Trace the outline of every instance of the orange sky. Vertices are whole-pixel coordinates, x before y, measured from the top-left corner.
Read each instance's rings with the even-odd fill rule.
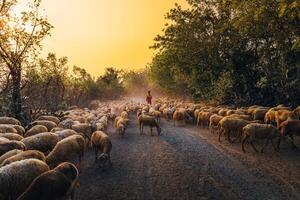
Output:
[[[67,56],[69,59],[70,66],[75,65],[86,68],[94,77],[103,73],[105,67],[115,67],[121,69],[135,69],[142,68],[152,59],[153,51],[147,47],[153,44],[153,38],[160,33],[166,22],[164,16],[170,8],[172,8],[176,2],[182,5],[186,5],[186,0],[43,0],[42,5],[51,24],[55,27],[52,31],[52,36],[46,39],[44,46],[44,53],[51,52],[55,52],[59,56]]]

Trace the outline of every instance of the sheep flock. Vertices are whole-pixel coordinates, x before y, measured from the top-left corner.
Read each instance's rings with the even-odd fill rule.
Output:
[[[254,105],[247,107],[238,107],[222,105],[207,105],[203,103],[194,103],[166,98],[158,98],[153,105],[149,105],[129,100],[102,102],[97,101],[92,103],[92,108],[80,108],[73,106],[57,115],[40,115],[24,128],[19,121],[11,117],[0,117],[0,199],[36,200],[43,199],[76,199],[75,188],[80,187],[78,181],[81,172],[86,169],[81,165],[87,149],[93,149],[96,164],[101,168],[110,168],[113,164],[113,158],[110,157],[113,146],[108,134],[118,134],[120,140],[125,139],[127,130],[133,118],[137,121],[139,134],[147,134],[148,131],[144,131],[145,126],[149,128],[151,136],[160,136],[163,132],[162,120],[172,122],[172,126],[195,126],[201,129],[208,129],[210,133],[216,135],[216,140],[222,143],[224,139],[230,143],[237,142],[241,144],[241,151],[246,152],[246,146],[252,147],[255,152],[263,152],[270,142],[275,152],[279,151],[281,142],[287,142],[293,148],[297,148],[293,138],[300,135],[300,106],[293,108],[283,105],[278,105],[274,107],[269,107]],[[263,145],[259,150],[255,142],[259,140],[263,141]]]

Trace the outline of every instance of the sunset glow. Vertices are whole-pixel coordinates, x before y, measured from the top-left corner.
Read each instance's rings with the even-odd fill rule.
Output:
[[[176,2],[182,5],[186,5],[186,0],[115,0],[89,0],[85,1],[79,0],[44,0],[42,6],[51,24],[55,27],[52,31],[52,37],[45,39],[43,53],[56,52],[58,56],[67,56],[71,65],[77,65],[85,68],[94,76],[99,75],[103,72],[105,67],[115,67],[119,69],[134,69],[143,68],[151,59],[153,51],[148,47],[153,44],[153,39],[157,33],[160,33],[166,22],[164,16]]]

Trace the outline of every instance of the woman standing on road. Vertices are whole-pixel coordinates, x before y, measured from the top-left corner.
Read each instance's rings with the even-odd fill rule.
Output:
[[[146,100],[147,104],[151,105],[152,103],[152,99],[151,92],[149,89],[148,94],[146,98]]]

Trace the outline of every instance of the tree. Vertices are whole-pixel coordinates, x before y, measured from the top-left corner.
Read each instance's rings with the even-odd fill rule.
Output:
[[[22,73],[24,68],[33,56],[40,49],[42,40],[49,34],[52,27],[45,17],[41,16],[39,12],[40,4],[41,0],[35,0],[28,4],[28,10],[24,11],[21,13],[14,13],[13,8],[17,5],[17,1],[13,0],[2,1],[0,24],[1,28],[0,35],[0,55],[2,62],[4,62],[6,68],[9,72],[9,76],[12,81],[12,87],[11,110],[14,116],[22,121],[21,112],[22,114],[21,88]]]
[[[121,82],[121,71],[111,67],[112,68],[106,68],[104,75],[100,76],[96,81],[96,82],[98,89],[99,96],[103,98],[110,99],[115,99],[123,94],[124,90],[124,89]]]
[[[182,91],[198,100],[217,100],[223,103],[242,105],[249,104],[265,104],[270,105],[278,103],[300,104],[300,97],[296,94],[300,92],[300,51],[298,51],[298,43],[300,35],[299,3],[295,1],[281,0],[255,0],[251,1],[243,0],[188,0],[190,8],[182,9],[178,4],[166,14],[166,19],[170,21],[163,30],[163,34],[157,36],[152,47],[157,51],[150,65],[150,69],[152,80],[170,92]]]

